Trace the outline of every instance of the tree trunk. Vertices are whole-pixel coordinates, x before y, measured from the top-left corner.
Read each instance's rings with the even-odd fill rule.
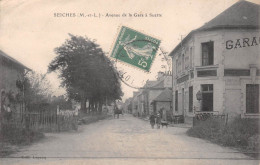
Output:
[[[91,100],[89,99],[88,109],[88,113],[90,113],[91,109]]]
[[[97,111],[97,107],[98,105],[96,101],[95,100],[94,106],[95,106],[94,110],[95,110],[96,113]]]
[[[99,105],[98,111],[101,112],[102,112],[102,108],[103,102],[101,101],[100,100]]]
[[[86,101],[87,99],[86,98],[82,98],[81,101],[81,110],[84,112],[86,112]]]
[[[90,104],[90,112],[93,113],[94,108],[93,99],[90,99],[89,106]]]

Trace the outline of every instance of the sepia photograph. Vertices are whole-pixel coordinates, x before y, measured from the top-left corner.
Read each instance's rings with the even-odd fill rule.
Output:
[[[260,160],[260,35],[260,0],[81,0],[0,0],[0,165],[123,165],[260,165]]]

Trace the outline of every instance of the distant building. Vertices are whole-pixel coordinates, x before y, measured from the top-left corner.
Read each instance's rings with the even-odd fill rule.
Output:
[[[153,111],[155,114],[160,113],[162,114],[162,119],[165,120],[167,119],[167,115],[172,115],[172,90],[168,89],[170,88],[166,88],[154,99],[153,99],[152,103],[151,103],[153,107]]]
[[[194,115],[194,111],[213,112],[228,114],[233,117],[241,115],[243,117],[259,117],[259,106],[260,62],[259,54],[260,52],[260,35],[259,30],[260,16],[260,6],[251,2],[243,1],[239,1],[207,23],[201,27],[190,32],[173,50],[170,54],[173,66],[172,70],[173,76],[173,113],[176,115],[183,115],[186,122],[191,122],[191,119]],[[200,102],[195,96],[203,96]]]
[[[132,98],[128,98],[128,100],[127,98],[122,106],[123,112],[126,113],[131,113],[131,107],[132,109],[131,104],[131,102]]]
[[[147,81],[143,88],[139,89],[139,90],[136,94],[135,92],[135,96],[133,100],[134,108],[136,108],[137,113],[138,113],[143,116],[146,116],[152,113],[153,112],[155,112],[155,110],[152,104],[153,100],[162,93],[165,89],[166,88],[171,88],[172,86],[172,76],[170,75],[166,75],[161,72],[159,72],[158,75],[158,79],[153,81]]]
[[[139,92],[133,92],[132,105],[132,109],[131,107],[132,110],[132,114],[134,115],[138,115],[136,116],[140,115],[140,112],[138,112],[138,101],[137,94],[138,96]]]

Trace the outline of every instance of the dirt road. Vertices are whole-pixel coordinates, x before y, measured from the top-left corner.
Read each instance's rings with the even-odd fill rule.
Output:
[[[148,122],[135,118],[130,115],[126,115],[118,119],[109,119],[97,122],[92,124],[80,126],[78,132],[53,133],[47,134],[45,139],[30,146],[21,148],[20,152],[11,155],[7,158],[0,158],[0,165],[9,164],[64,164],[111,164],[115,165],[118,164],[122,165],[127,164],[172,164],[197,164],[201,165],[216,164],[240,165],[248,164],[258,165],[259,161],[251,158],[232,149],[224,147],[196,138],[188,137],[185,133],[187,129],[185,128],[172,127],[160,129],[151,129]]]

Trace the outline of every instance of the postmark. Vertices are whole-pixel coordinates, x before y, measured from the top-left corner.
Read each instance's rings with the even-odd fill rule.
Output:
[[[113,62],[114,66],[118,72],[118,75],[122,83],[123,83],[129,87],[136,89],[142,89],[147,87],[149,83],[149,87],[156,86],[166,79],[170,80],[171,72],[171,60],[167,53],[160,45],[162,41],[154,37],[146,34],[132,29],[122,25],[119,29],[114,42],[113,47],[111,47],[110,57]],[[140,54],[136,54],[136,50],[144,49],[149,50],[150,47],[153,47],[151,53]],[[163,75],[163,77],[159,77],[159,75]]]
[[[167,79],[171,81],[172,72],[171,67],[171,60],[166,51],[160,47],[157,54],[155,60],[154,58],[154,63],[152,67],[151,68],[150,72],[144,72],[144,71],[140,69],[136,69],[136,67],[132,67],[131,65],[125,65],[127,64],[121,62],[116,59],[112,60],[112,62],[115,68],[118,72],[118,76],[122,83],[123,83],[129,87],[135,89],[142,89],[147,88],[147,83],[149,87],[155,87],[162,83],[162,81],[168,81],[164,79]],[[160,75],[162,76],[163,74],[163,77],[159,77]]]
[[[124,26],[122,26],[118,35],[111,53],[110,57],[125,63],[126,64],[142,70],[146,72],[149,72],[150,70],[161,42],[162,41],[153,37]]]

